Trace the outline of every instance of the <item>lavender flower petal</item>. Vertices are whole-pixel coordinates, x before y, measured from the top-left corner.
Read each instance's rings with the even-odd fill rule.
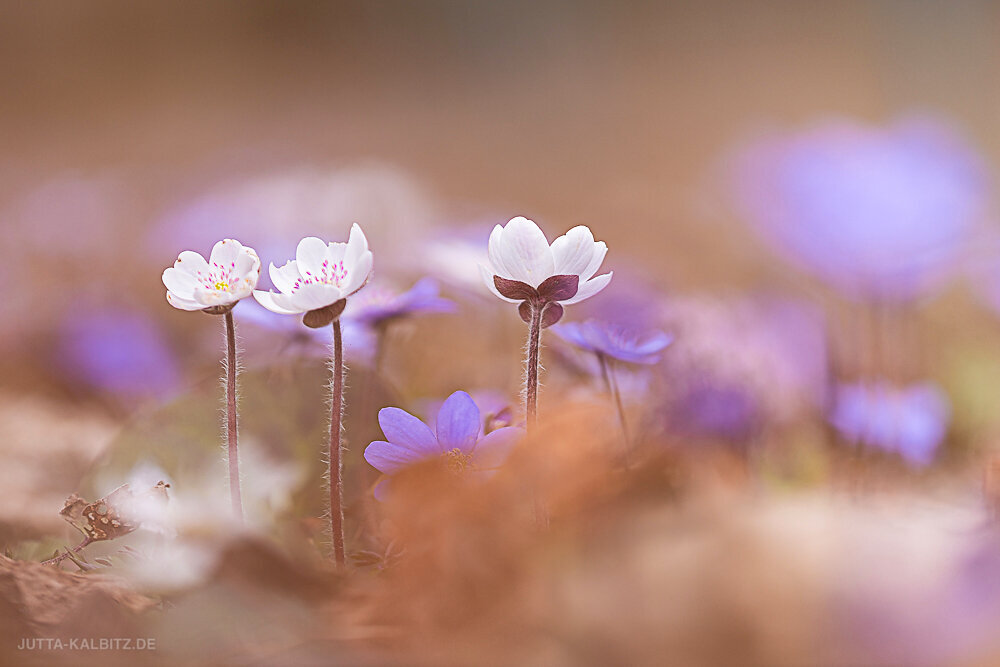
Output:
[[[388,407],[380,410],[378,416],[380,426],[387,440],[395,445],[421,455],[435,455],[441,452],[437,439],[428,427],[420,420],[402,409],[393,407]]]
[[[390,442],[382,441],[374,441],[365,449],[364,457],[367,462],[384,474],[390,475],[416,462],[428,457],[414,450],[403,447]]]
[[[465,453],[471,453],[475,447],[481,427],[481,417],[479,409],[469,394],[463,391],[455,391],[443,404],[436,419],[437,439],[444,452],[456,448]]]

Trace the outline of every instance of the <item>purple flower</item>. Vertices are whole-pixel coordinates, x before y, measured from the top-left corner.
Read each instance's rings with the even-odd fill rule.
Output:
[[[941,390],[931,382],[917,384],[904,388],[895,388],[883,381],[872,384],[843,385],[838,389],[836,402],[830,421],[843,437],[851,441],[888,452],[900,454],[912,466],[925,466],[931,463],[938,447],[944,439],[950,418],[949,402]]]
[[[438,283],[429,277],[420,280],[407,291],[400,293],[376,286],[370,286],[349,301],[344,316],[359,323],[374,328],[393,320],[423,313],[442,313],[455,311],[454,302],[440,296]]]
[[[387,440],[371,442],[364,452],[365,460],[389,478],[404,468],[419,462],[440,459],[455,473],[489,474],[500,467],[524,430],[517,427],[503,427],[484,435],[480,410],[469,394],[463,391],[456,391],[445,400],[438,413],[435,422],[436,433],[421,420],[399,408],[389,407],[381,409],[377,418]],[[380,500],[384,499],[387,489],[387,478],[375,487],[375,496]]]
[[[483,433],[487,434],[499,428],[514,425],[514,419],[511,400],[504,394],[494,390],[479,390],[471,392],[473,400],[479,408],[483,422]],[[436,416],[444,403],[444,400],[421,401],[417,404],[423,414],[432,415],[426,422],[432,430],[436,429]]]
[[[794,264],[851,297],[904,300],[916,298],[938,286],[954,272],[983,213],[988,192],[987,171],[977,155],[947,126],[936,121],[899,122],[885,129],[867,127],[848,122],[828,122],[797,134],[766,138],[742,152],[737,160],[735,194],[742,213],[775,251]]]
[[[332,341],[332,331],[330,327],[315,328],[305,327],[297,319],[279,315],[268,310],[252,299],[244,299],[237,303],[233,310],[237,323],[247,323],[269,338],[268,348],[274,350],[273,340],[275,336],[285,339],[278,349],[280,352],[295,349],[305,356],[328,358]],[[342,330],[344,351],[347,358],[369,363],[374,353],[374,339],[368,330],[350,319],[342,318]]]
[[[609,323],[595,320],[587,320],[581,323],[574,322],[555,325],[552,329],[560,338],[585,350],[625,362],[651,365],[659,361],[659,354],[673,341],[673,337],[661,331],[650,331],[641,336],[626,328]]]
[[[77,309],[62,322],[56,349],[62,368],[69,377],[95,388],[126,398],[137,396],[161,396],[175,389],[180,381],[176,359],[159,329],[150,318],[139,312],[130,310],[106,308],[102,309]]]
[[[669,431],[688,435],[739,441],[754,436],[765,425],[789,423],[812,415],[817,408],[825,404],[828,379],[824,324],[820,313],[806,304],[769,297],[730,299],[690,297],[673,299],[666,305],[664,314],[670,330],[677,331],[677,341],[661,364],[658,383],[662,391],[662,416]]]
[[[741,384],[722,384],[717,381],[708,380],[704,382],[697,381],[686,387],[684,391],[670,407],[668,420],[677,431],[689,435],[713,437],[736,442],[747,439],[759,431],[763,418],[763,407],[757,397]]]

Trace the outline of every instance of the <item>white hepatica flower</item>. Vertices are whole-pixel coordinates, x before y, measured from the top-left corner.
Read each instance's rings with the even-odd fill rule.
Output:
[[[496,225],[490,236],[488,246],[489,268],[480,265],[481,275],[489,289],[498,297],[512,303],[518,303],[523,299],[507,297],[497,289],[495,277],[521,282],[536,289],[552,276],[577,276],[579,280],[577,289],[572,297],[551,299],[567,305],[579,302],[600,292],[611,280],[613,272],[594,277],[608,251],[604,241],[596,242],[590,229],[585,226],[577,226],[555,240],[550,246],[543,232],[534,222],[523,217],[515,217],[504,226]]]
[[[207,262],[199,253],[192,251],[181,252],[174,264],[163,272],[162,280],[168,291],[166,297],[169,303],[178,309],[191,311],[228,309],[241,299],[250,296],[257,284],[260,272],[260,261],[255,251],[233,239],[226,239],[216,243]]]
[[[272,282],[279,292],[256,290],[254,296],[258,302],[267,309],[280,314],[297,314],[326,309],[361,289],[367,281],[372,270],[373,256],[368,247],[367,240],[359,225],[353,224],[347,243],[326,242],[316,237],[304,237],[298,244],[295,258],[279,268],[272,263],[268,269]],[[331,317],[331,321],[339,315],[342,305]],[[314,325],[307,320],[309,327]]]

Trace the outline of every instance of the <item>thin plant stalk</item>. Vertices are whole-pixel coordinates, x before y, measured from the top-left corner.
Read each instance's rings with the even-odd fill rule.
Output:
[[[331,531],[335,561],[339,567],[346,564],[344,530],[342,462],[343,376],[344,372],[342,332],[339,318],[332,321],[333,342],[331,423],[329,453],[330,507]]]
[[[233,514],[241,524],[243,520],[243,511],[240,482],[237,436],[238,430],[236,389],[237,355],[234,319],[231,309],[224,314],[227,343],[226,372],[227,432],[229,480]]]
[[[525,385],[525,407],[527,428],[530,430],[534,428],[537,416],[537,402],[541,322],[543,306],[532,305],[528,340]]]
[[[614,400],[624,441],[626,462],[627,465],[631,446],[631,437],[623,404],[614,369],[604,353],[596,353],[599,363],[602,379],[608,392]]]
[[[50,559],[41,562],[42,565],[48,565],[57,564],[70,556],[71,551],[67,548],[64,552]],[[92,537],[86,535],[85,539],[72,549],[72,553],[76,554],[81,552],[88,545],[95,541]]]

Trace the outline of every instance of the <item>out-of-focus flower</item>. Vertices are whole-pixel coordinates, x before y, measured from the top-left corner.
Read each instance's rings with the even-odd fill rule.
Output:
[[[927,382],[896,389],[884,380],[869,384],[844,385],[839,388],[830,421],[845,439],[887,452],[899,454],[911,465],[924,466],[931,463],[938,448],[945,436],[950,418],[950,405],[945,395],[935,384]]]
[[[646,271],[640,266],[631,265],[615,272],[616,289],[611,291],[603,291],[574,308],[574,312],[579,320],[592,319],[614,323],[626,329],[639,331],[663,329],[663,308],[664,294],[661,285]]]
[[[527,300],[526,288],[543,298],[568,305],[579,302],[601,291],[612,280],[612,272],[595,277],[608,250],[604,241],[596,242],[590,229],[579,225],[549,244],[543,232],[534,222],[523,217],[515,217],[504,226],[496,225],[490,236],[488,246],[489,268],[480,265],[481,274],[486,285],[498,297],[513,304]],[[545,281],[557,276],[574,276],[578,278],[577,288],[571,296],[561,298],[561,294],[543,294]],[[497,278],[522,285],[499,287]]]
[[[437,414],[434,431],[418,418],[399,408],[389,407],[381,409],[377,418],[387,440],[371,442],[364,452],[365,460],[389,478],[401,470],[418,462],[441,459],[449,469],[457,473],[488,474],[501,466],[523,431],[517,427],[505,427],[497,429],[484,436],[480,409],[468,393],[458,390],[445,400]],[[387,479],[376,485],[375,494],[381,501],[385,496]]]
[[[885,129],[870,128],[843,121],[822,124],[801,133],[767,138],[744,150],[737,158],[736,195],[742,213],[769,244],[786,259],[852,297],[904,300],[922,296],[952,275],[959,265],[973,230],[983,214],[988,190],[987,171],[977,155],[947,126],[938,122],[899,122]]]
[[[298,314],[326,309],[360,290],[366,283],[372,270],[373,256],[368,247],[367,239],[359,226],[354,223],[347,243],[332,242],[328,244],[316,237],[306,237],[299,242],[294,260],[290,260],[280,268],[271,263],[269,271],[272,282],[280,293],[258,290],[253,294],[258,302],[267,309],[279,314]]]
[[[662,331],[647,332],[641,335],[633,331],[610,323],[593,320],[560,324],[551,330],[564,340],[585,350],[625,362],[650,365],[659,362],[659,354],[673,341],[673,337]]]
[[[428,238],[421,241],[421,252],[415,254],[411,260],[414,270],[433,276],[450,287],[458,290],[463,294],[476,297],[487,298],[481,289],[482,281],[480,266],[482,259],[488,248],[487,235],[480,232],[477,225],[460,228],[449,228],[440,230]]]
[[[437,219],[434,204],[416,181],[403,170],[381,164],[361,164],[335,168],[304,165],[219,183],[168,210],[156,224],[149,237],[149,247],[152,252],[181,243],[206,246],[222,236],[235,236],[256,248],[262,258],[289,256],[295,251],[295,241],[304,237],[339,238],[356,221],[363,226],[370,243],[380,249],[380,257],[393,259],[386,265],[395,266],[411,257],[429,221]],[[262,287],[269,287],[269,276],[262,276]]]
[[[182,251],[173,266],[163,271],[162,280],[168,291],[166,297],[169,303],[176,308],[188,311],[223,308],[227,309],[243,298],[250,296],[256,286],[260,273],[260,261],[255,251],[233,239],[225,239],[216,243],[207,262],[199,253],[192,251]]]
[[[343,316],[374,329],[390,321],[424,313],[439,313],[452,312],[455,307],[453,302],[440,296],[438,283],[429,277],[420,280],[407,291],[400,293],[376,286],[369,287],[355,299],[351,301]]]
[[[237,322],[249,324],[257,333],[243,329],[243,337],[253,351],[254,341],[260,342],[271,353],[297,353],[307,357],[329,357],[333,331],[328,327],[313,328],[304,327],[293,319],[275,313],[266,309],[254,300],[247,299],[238,303],[233,310]],[[375,346],[374,337],[369,329],[350,318],[341,317],[342,337],[345,357],[370,364]],[[275,340],[282,341],[275,347]]]
[[[800,303],[778,299],[713,299],[693,298],[673,299],[665,308],[664,315],[670,330],[677,332],[677,340],[662,363],[659,380],[666,424],[671,431],[700,436],[744,441],[754,435],[763,424],[793,421],[817,410],[825,403],[827,383],[826,341],[822,318],[818,312]]]
[[[179,379],[177,362],[158,326],[140,312],[116,308],[73,309],[62,322],[56,347],[56,357],[60,364],[60,368],[69,378],[125,398],[163,395],[177,387]]]

